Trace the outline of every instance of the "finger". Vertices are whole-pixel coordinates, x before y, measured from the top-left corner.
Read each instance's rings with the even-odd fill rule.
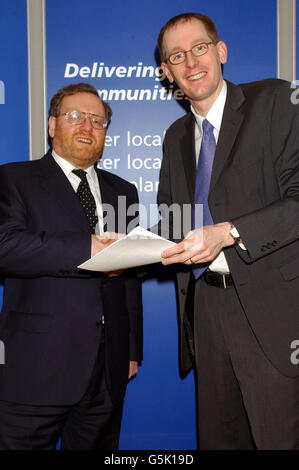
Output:
[[[199,260],[198,257],[192,256],[194,257],[189,258],[184,264],[189,265],[201,264],[199,263],[203,262]]]
[[[116,277],[122,274],[123,270],[119,270],[115,271],[105,272],[103,273],[107,275],[110,277]]]
[[[184,252],[184,246],[183,242],[181,242],[165,250],[161,253],[162,258],[166,258],[178,255]]]
[[[196,250],[192,249],[194,250],[184,250],[179,253],[174,255],[167,258],[162,258],[162,262],[164,266],[165,265],[176,263],[185,263],[189,261],[191,257],[193,258],[197,255],[198,257],[199,251],[200,250]]]
[[[115,242],[116,239],[112,239],[108,237],[96,236],[96,242],[101,243],[103,245],[108,245],[114,242]]]
[[[197,250],[196,252],[192,251],[188,253],[188,260],[186,260],[185,264],[189,265],[190,264],[200,264],[209,263],[213,261],[214,258],[215,260],[215,256],[213,256],[209,250],[202,250],[202,251],[199,256],[199,252]]]
[[[105,232],[101,235],[97,237],[103,242],[103,243],[108,242],[112,240],[114,241],[118,239],[118,234],[113,232]]]
[[[137,374],[138,369],[138,365],[134,363],[135,364],[131,364],[129,370],[129,374],[128,378],[130,379],[131,378],[135,375]]]
[[[98,235],[97,238],[104,242],[105,241],[111,241],[109,240],[115,241],[126,236],[126,234],[113,232],[107,232],[109,231],[105,232],[101,235]]]
[[[186,256],[186,252],[183,252],[183,254],[180,254],[166,258],[162,258],[162,260],[161,260],[163,265],[167,265],[177,263],[184,263],[190,258],[187,254]]]

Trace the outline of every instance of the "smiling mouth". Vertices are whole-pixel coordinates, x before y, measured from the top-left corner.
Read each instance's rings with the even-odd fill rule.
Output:
[[[208,72],[201,72],[197,74],[189,77],[188,80],[192,80],[191,81],[200,79],[204,77],[207,73]]]
[[[92,144],[92,139],[82,137],[78,137],[76,140],[79,142],[81,142],[87,144]]]

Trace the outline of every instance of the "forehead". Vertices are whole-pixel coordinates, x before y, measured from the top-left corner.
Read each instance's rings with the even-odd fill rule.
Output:
[[[85,92],[80,92],[72,95],[66,96],[62,99],[61,103],[60,112],[65,112],[76,109],[77,110],[87,112],[94,114],[104,114],[104,107],[99,97],[91,93]]]
[[[209,37],[205,26],[199,19],[191,18],[193,19],[181,21],[173,26],[166,30],[164,35],[163,42],[164,47],[170,52],[175,49],[183,49],[188,46],[192,43],[209,40]]]

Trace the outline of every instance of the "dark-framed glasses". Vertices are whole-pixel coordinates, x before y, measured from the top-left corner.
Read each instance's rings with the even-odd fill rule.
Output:
[[[104,118],[100,116],[90,113],[76,110],[72,110],[64,113],[62,113],[57,117],[61,116],[65,116],[66,121],[71,124],[73,125],[77,125],[82,124],[85,122],[87,117],[89,118],[93,128],[96,129],[101,130],[106,128],[108,124],[108,121]]]
[[[193,46],[190,50],[186,51],[178,51],[170,55],[166,60],[168,60],[172,65],[176,65],[181,63],[185,61],[186,59],[186,53],[191,52],[193,56],[198,57],[203,55],[207,53],[208,51],[208,46],[212,44],[213,44],[212,40],[211,42],[202,42]]]

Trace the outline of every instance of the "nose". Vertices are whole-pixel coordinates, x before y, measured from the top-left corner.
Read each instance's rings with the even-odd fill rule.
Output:
[[[91,125],[91,120],[89,115],[86,115],[85,121],[79,126],[85,130],[90,132],[93,128],[92,123]]]
[[[194,56],[191,51],[187,51],[186,54],[186,58],[185,60],[186,66],[191,68],[195,66],[197,63],[197,57]]]

